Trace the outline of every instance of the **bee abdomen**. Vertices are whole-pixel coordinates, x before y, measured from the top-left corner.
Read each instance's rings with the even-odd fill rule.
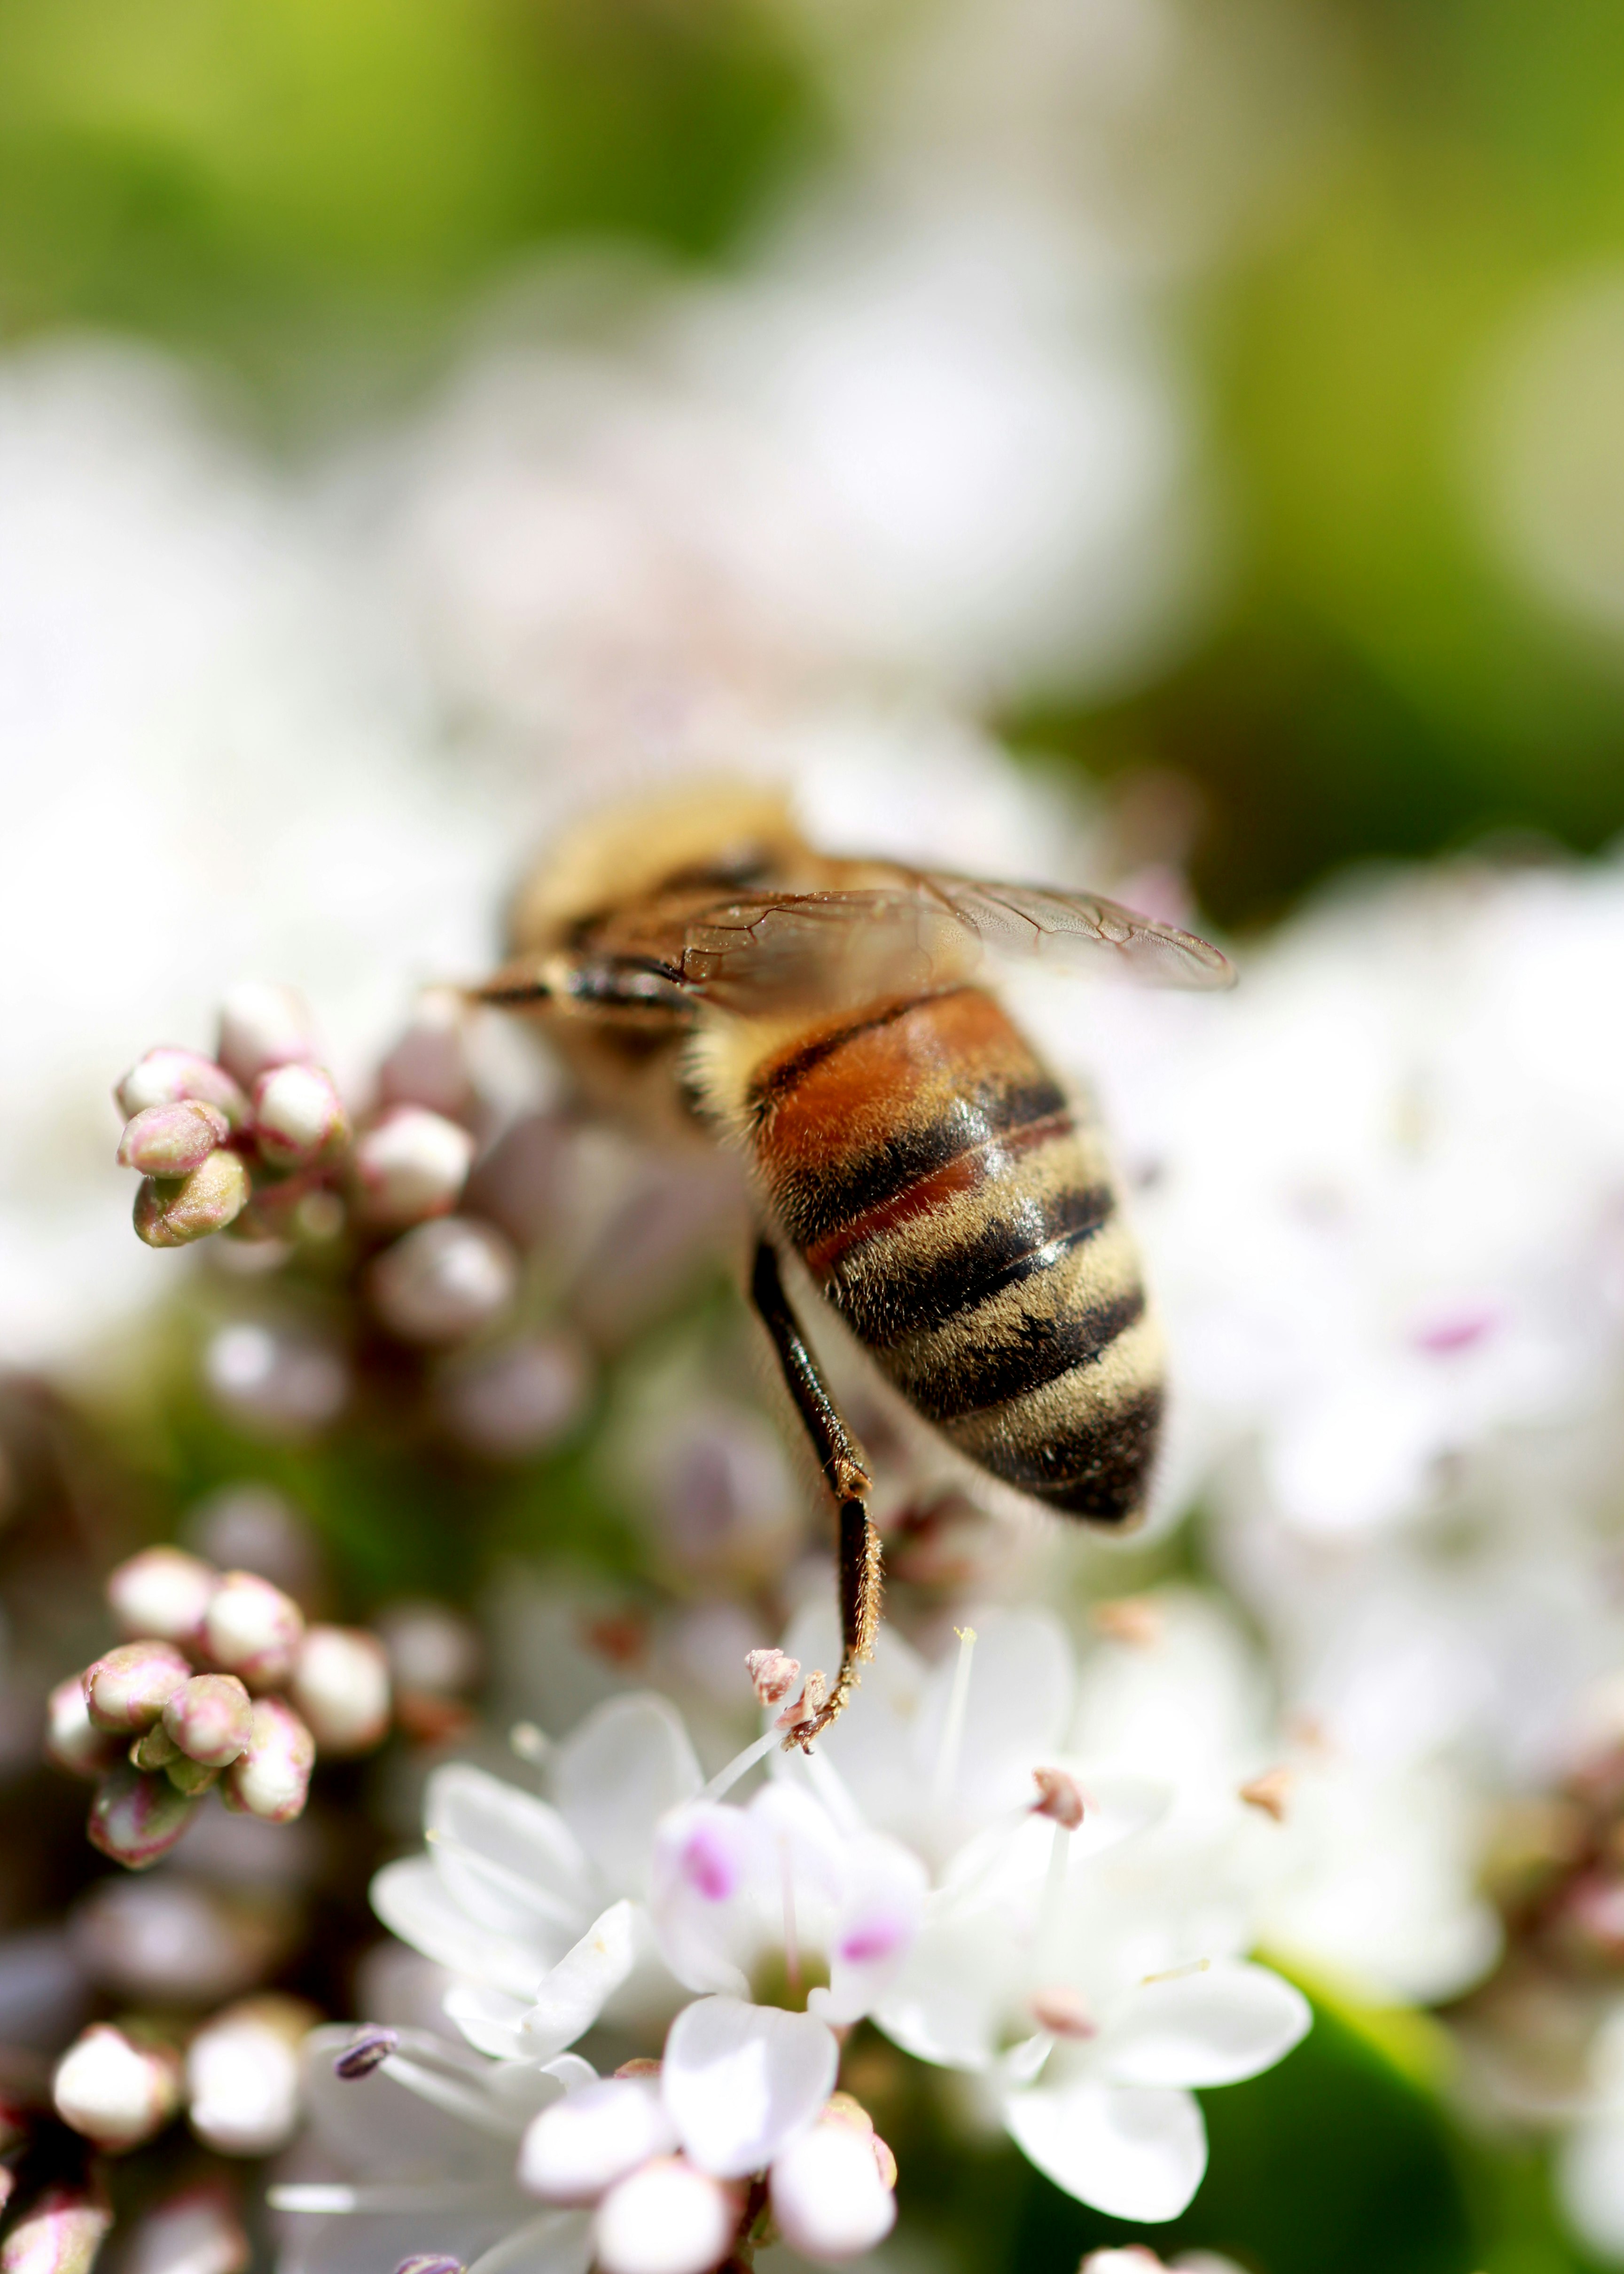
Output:
[[[980,990],[965,988],[894,1005],[801,1044],[757,1069],[750,1099],[758,1163],[778,1218],[817,1283],[907,1399],[981,1466],[1059,1508],[1106,1522],[1123,1522],[1141,1505],[1160,1415],[1160,1350],[1102,1149],[999,1005]]]

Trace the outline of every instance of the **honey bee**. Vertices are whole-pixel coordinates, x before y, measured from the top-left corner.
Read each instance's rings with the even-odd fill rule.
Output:
[[[1142,1517],[1164,1402],[1161,1341],[1098,1126],[1056,1081],[985,982],[988,954],[1045,954],[1187,989],[1223,987],[1235,975],[1216,948],[1097,897],[820,855],[797,832],[784,802],[756,791],[718,787],[599,817],[582,826],[521,891],[512,916],[510,960],[477,992],[487,1002],[539,1015],[590,1098],[648,1126],[697,1125],[743,1152],[760,1221],[749,1290],[838,1511],[843,1659],[833,1683],[786,1741],[808,1744],[839,1714],[871,1650],[881,1607],[882,1552],[868,1509],[871,1473],[824,1381],[786,1290],[779,1251],[788,1251],[904,1399],[972,1463],[1055,1511],[1120,1532]]]

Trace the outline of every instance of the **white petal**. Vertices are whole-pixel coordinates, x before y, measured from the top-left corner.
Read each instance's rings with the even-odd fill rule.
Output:
[[[753,2006],[726,1996],[697,2000],[676,2018],[666,2040],[661,2081],[665,2101],[689,2158],[702,2169],[721,2178],[741,2176],[762,2169],[791,2137],[816,2117],[834,2085],[839,2056],[832,2032],[814,2016]]]
[[[559,1812],[528,1792],[464,1763],[437,1769],[427,1781],[424,1815],[425,1834],[442,1874],[470,1916],[500,1931],[523,1935],[539,1930],[569,1933],[595,1908],[592,1879],[585,1854]]]
[[[527,2051],[521,2036],[521,2025],[530,2007],[529,1999],[480,1983],[464,1980],[455,1983],[446,1992],[441,2004],[446,2015],[455,2022],[465,2039],[482,2052],[506,2060],[522,2058]]]
[[[966,1706],[952,1788],[954,1803],[974,1817],[1031,1800],[1031,1769],[1051,1758],[1061,1744],[1071,1709],[1074,1678],[1071,1645],[1058,1621],[1042,1612],[987,1608],[968,1621],[976,1634],[969,1661]],[[927,1776],[934,1770],[957,1669],[957,1645],[936,1662],[928,1682],[913,1745],[916,1767]]]
[[[696,1992],[748,1995],[748,1974],[768,1939],[782,1939],[782,1904],[778,1861],[765,1822],[749,1811],[703,1800],[669,1813],[658,1826],[650,1874],[650,1915],[660,1954],[679,1979]]]
[[[1111,2215],[1148,2223],[1171,2219],[1186,2207],[1204,2174],[1207,2158],[1206,2135],[1199,2104],[1185,2091],[1112,2086],[1085,2079],[1063,2086],[1037,2085],[1011,2095],[1005,2105],[1005,2126],[1030,2160],[1064,2191]]]
[[[434,1864],[426,1856],[407,1858],[387,1865],[375,1875],[371,1888],[372,1907],[386,1926],[423,1954],[456,1973],[519,1996],[529,1997],[557,1953],[553,1937],[520,1939],[484,1928],[468,1916],[448,1890]]]
[[[1005,1975],[1016,1960],[1007,1932],[984,1914],[927,1917],[895,1980],[886,1987],[875,2007],[875,2018],[891,2040],[919,2059],[974,2071],[987,2067],[996,2056],[1006,1999]]]
[[[1300,1991],[1266,1967],[1222,1961],[1199,1969],[1144,1984],[1131,1992],[1110,2015],[1090,2052],[1096,2073],[1122,2083],[1154,2086],[1214,2086],[1238,2082],[1274,2065],[1302,2038],[1312,2024],[1312,2011]]]
[[[535,2003],[524,2016],[521,2031],[525,2054],[532,2060],[547,2061],[595,2023],[607,1998],[630,1976],[635,1954],[632,1903],[622,1900],[605,1911],[539,1984]]]
[[[600,1873],[606,1887],[618,1894],[645,1893],[655,1825],[668,1810],[693,1797],[703,1779],[680,1717],[665,1699],[650,1693],[611,1699],[590,1713],[560,1745],[554,1758],[553,1785],[560,1811]]]
[[[672,2154],[679,2145],[675,2128],[664,2105],[658,2080],[651,2077],[609,2078],[574,2093],[538,2116],[527,2130],[521,2145],[517,2174],[522,2187],[542,2200],[554,2204],[590,2205],[623,2177],[651,2157]]]
[[[590,2221],[583,2212],[549,2212],[517,2229],[474,2261],[468,2274],[587,2274],[591,2257]]]
[[[898,1976],[919,1931],[927,1892],[926,1874],[919,1859],[890,1838],[874,1834],[855,1838],[846,1845],[845,1880],[826,1951],[831,1977],[828,1989],[812,1992],[808,2008],[834,2024],[851,2023],[870,2010]]]

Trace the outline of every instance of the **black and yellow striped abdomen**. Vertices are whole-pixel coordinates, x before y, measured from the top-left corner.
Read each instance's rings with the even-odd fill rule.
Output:
[[[1159,1343],[1102,1147],[992,995],[968,985],[876,1010],[778,1050],[755,1069],[748,1098],[752,1141],[764,1190],[781,1226],[821,1288],[907,1400],[980,1466],[1058,1509],[1101,1522],[1124,1523],[1142,1509],[1163,1403]]]

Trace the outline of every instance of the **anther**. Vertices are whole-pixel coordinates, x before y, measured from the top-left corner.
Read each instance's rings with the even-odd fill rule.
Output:
[[[777,1648],[759,1648],[748,1653],[744,1662],[759,1703],[765,1707],[779,1706],[785,1700],[801,1673],[801,1662]]]
[[[1090,1619],[1096,1630],[1109,1638],[1139,1647],[1151,1647],[1162,1640],[1166,1624],[1161,1607],[1147,1596],[1127,1596],[1099,1601],[1091,1608]]]
[[[1287,1803],[1294,1781],[1291,1772],[1284,1767],[1275,1767],[1241,1785],[1237,1790],[1243,1802],[1267,1814],[1276,1822],[1282,1821],[1287,1811]]]
[[[1075,1780],[1064,1771],[1050,1767],[1038,1767],[1032,1772],[1040,1796],[1032,1805],[1032,1812],[1047,1818],[1070,1833],[1080,1827],[1085,1813],[1084,1796]]]
[[[348,2044],[333,2059],[334,2075],[343,2081],[357,2081],[372,2074],[399,2048],[399,2032],[384,2025],[367,2024],[359,2028]]]
[[[1098,2026],[1081,1994],[1066,1984],[1057,1984],[1035,1992],[1029,2000],[1029,2009],[1041,2028],[1057,2037],[1083,2042],[1098,2035]]]

